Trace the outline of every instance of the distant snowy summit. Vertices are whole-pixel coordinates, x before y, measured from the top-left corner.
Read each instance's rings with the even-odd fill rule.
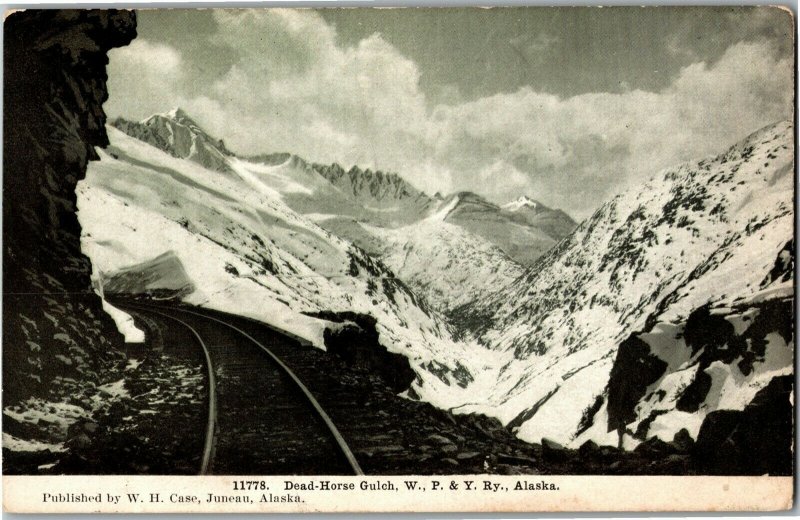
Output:
[[[181,108],[175,108],[167,112],[153,115],[139,122],[130,121],[123,118],[117,118],[109,124],[129,135],[158,148],[175,157],[194,161],[209,169],[224,172],[232,172],[228,159],[232,154],[221,139],[215,139],[210,136],[192,119]]]
[[[543,206],[537,201],[527,196],[523,195],[517,199],[503,205],[502,208],[508,211],[514,212],[518,211],[527,210],[536,210]]]

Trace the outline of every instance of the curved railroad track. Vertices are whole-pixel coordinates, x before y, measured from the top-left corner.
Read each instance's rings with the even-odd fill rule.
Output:
[[[190,331],[204,352],[209,377],[208,416],[200,474],[350,474],[363,475],[359,463],[336,426],[311,392],[295,373],[261,341],[235,326],[220,319],[188,310],[126,302],[118,305],[135,314],[145,313],[162,321],[176,323]]]

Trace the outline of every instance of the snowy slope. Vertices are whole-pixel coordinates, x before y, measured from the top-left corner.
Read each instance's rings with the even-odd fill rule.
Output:
[[[292,210],[283,200],[284,194],[265,181],[265,165],[228,157],[230,172],[222,174],[189,159],[180,159],[109,127],[110,146],[100,153],[101,161],[91,163],[85,180],[78,187],[79,216],[83,230],[82,247],[92,260],[96,278],[113,279],[124,291],[135,292],[137,279],[149,290],[159,289],[158,273],[164,274],[169,289],[178,289],[184,301],[258,319],[287,330],[323,348],[323,330],[330,323],[305,315],[322,311],[351,311],[371,315],[377,319],[380,340],[389,350],[406,355],[419,375],[410,393],[445,408],[473,399],[475,385],[489,385],[494,367],[507,355],[488,351],[475,343],[454,341],[444,321],[386,267],[348,242],[317,226],[314,222]]]
[[[543,206],[503,209],[472,193],[460,193],[444,198],[431,198],[395,174],[354,167],[346,170],[338,165],[311,164],[299,157],[288,153],[270,154],[239,158],[223,147],[217,153],[195,154],[189,152],[201,142],[205,148],[222,141],[209,136],[183,110],[175,109],[167,113],[154,115],[138,123],[118,119],[114,124],[125,132],[178,158],[184,158],[208,168],[227,173],[232,172],[265,196],[279,199],[293,210],[312,220],[322,228],[353,243],[389,263],[396,275],[441,311],[446,312],[473,299],[482,299],[522,274],[518,261],[529,263],[550,248],[574,226],[574,222],[561,212]],[[553,228],[553,219],[563,227],[554,233],[541,230]],[[204,160],[207,155],[221,158],[221,163]],[[194,143],[188,149],[184,143]]]
[[[444,198],[429,211],[429,216],[458,226],[496,245],[507,255],[515,261],[523,265],[530,265],[571,231],[575,223],[562,212],[556,212],[540,205],[537,211],[529,206],[502,208],[471,192],[459,192]],[[559,222],[563,220],[559,215],[566,217],[565,224],[553,225],[553,217]]]
[[[501,210],[510,215],[517,221],[522,221],[528,224],[532,227],[543,231],[557,242],[574,230],[577,224],[574,220],[561,210],[554,210],[527,196],[523,195],[517,199],[501,206]]]
[[[723,154],[665,170],[650,181],[609,201],[529,270],[523,278],[489,300],[460,308],[461,320],[489,348],[514,354],[515,361],[504,368],[487,406],[468,407],[480,411],[499,407],[502,419],[517,427],[521,438],[537,441],[545,436],[576,444],[575,433],[603,396],[620,343],[635,331],[650,328],[657,321],[684,321],[692,311],[708,302],[747,297],[758,290],[793,233],[793,134],[790,122],[782,122],[758,131]],[[604,428],[597,428],[596,440],[610,442]]]
[[[395,230],[363,225],[364,230],[376,238],[378,253],[385,263],[417,292],[424,295],[431,305],[447,315],[455,308],[478,300],[510,284],[524,272],[523,267],[511,259],[501,250],[481,237],[469,233],[461,227],[433,218],[429,218]]]

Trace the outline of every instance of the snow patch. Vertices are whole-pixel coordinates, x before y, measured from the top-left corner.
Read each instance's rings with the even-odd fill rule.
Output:
[[[132,317],[125,312],[115,307],[103,299],[102,304],[103,310],[113,318],[118,330],[124,337],[126,343],[143,343],[145,340],[145,333],[136,326]]]
[[[2,444],[3,448],[16,452],[38,452],[48,450],[52,452],[63,452],[67,450],[62,443],[48,443],[32,440],[21,439],[13,436],[7,433],[3,432],[2,437]]]

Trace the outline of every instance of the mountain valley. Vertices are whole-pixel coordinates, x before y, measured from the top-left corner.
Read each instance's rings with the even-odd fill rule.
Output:
[[[525,197],[500,207],[468,191],[430,198],[394,174],[311,164],[288,153],[241,159],[217,144],[181,110],[144,120],[183,125],[184,130],[132,131],[134,137],[109,129],[112,145],[91,169],[79,203],[87,237],[84,244],[101,276],[113,281],[114,272],[172,250],[198,288],[183,300],[268,321],[323,347],[322,331],[331,326],[308,316],[322,311],[355,312],[376,317],[381,345],[409,357],[418,376],[407,395],[460,413],[475,412],[497,417],[525,441],[540,442],[544,437],[576,448],[588,440],[632,448],[654,435],[667,442],[684,427],[695,440],[705,417],[718,409],[743,409],[774,377],[791,373],[792,334],[775,336],[771,325],[752,325],[771,348],[746,349],[715,363],[703,360],[699,346],[681,355],[684,322],[705,307],[734,324],[740,314],[758,315],[758,306],[742,307],[760,293],[770,302],[792,297],[793,267],[779,281],[763,282],[778,261],[791,253],[793,179],[792,128],[783,122],[761,130],[719,155],[665,170],[640,187],[616,196],[578,226],[566,215]],[[642,389],[620,398],[615,377],[628,336],[652,336],[659,333],[657,357],[669,367]],[[689,409],[678,403],[684,393],[699,387],[725,388],[737,404],[704,400]],[[183,150],[174,142],[149,135],[188,135],[199,145]],[[116,215],[107,225],[91,212]],[[731,365],[749,359],[747,374]],[[114,126],[127,130],[137,125],[117,121]],[[136,207],[145,208],[151,217],[142,220]],[[257,312],[243,300],[261,301]],[[148,146],[167,151],[162,160]],[[134,222],[153,221],[133,232]],[[736,325],[738,334],[749,334],[745,325]],[[171,197],[154,196],[156,187]],[[117,174],[134,166],[137,173]]]

